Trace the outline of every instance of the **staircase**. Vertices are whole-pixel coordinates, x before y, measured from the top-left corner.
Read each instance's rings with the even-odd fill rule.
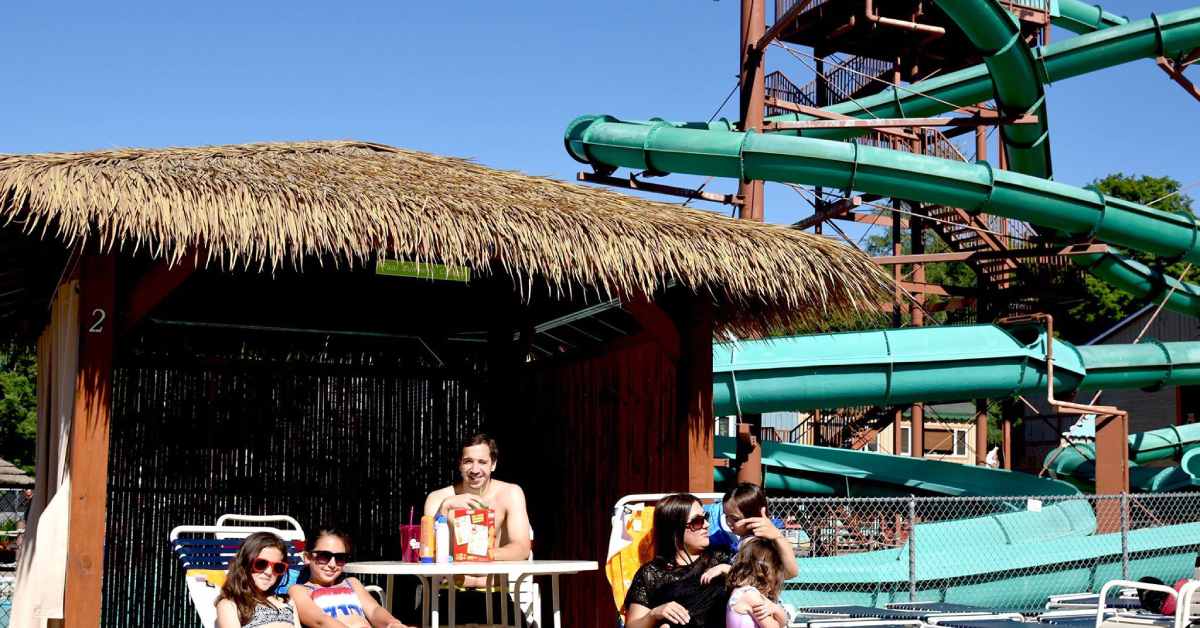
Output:
[[[896,407],[865,406],[840,409],[837,413],[821,413],[819,418],[811,414],[789,431],[763,430],[763,439],[789,443],[855,449],[861,449],[872,441],[880,429],[889,424],[893,419]]]
[[[884,90],[893,71],[893,63],[868,57],[854,56],[843,59],[831,55],[828,60],[834,65],[825,72],[827,88],[826,99],[831,103],[870,95]],[[773,71],[765,77],[766,97],[809,106],[819,107],[818,80],[814,79],[802,87],[797,86],[780,71]],[[767,107],[767,116],[787,113],[783,109]]]

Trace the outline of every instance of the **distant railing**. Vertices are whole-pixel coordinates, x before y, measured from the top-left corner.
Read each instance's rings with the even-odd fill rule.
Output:
[[[775,11],[774,18],[776,22],[795,6],[801,3],[806,3],[806,10],[810,10],[834,0],[798,0],[775,0]],[[1051,0],[1000,0],[1001,5],[1011,12],[1017,7],[1049,13]]]
[[[806,2],[808,10],[819,6],[831,0],[798,0],[775,0],[775,10],[774,19],[777,21],[782,17],[796,5],[802,2]]]

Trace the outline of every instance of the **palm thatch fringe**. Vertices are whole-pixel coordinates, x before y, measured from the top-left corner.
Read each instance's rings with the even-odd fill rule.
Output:
[[[814,235],[538,177],[488,168],[473,162],[365,142],[330,141],[0,156],[0,223],[74,246],[95,237],[103,250],[144,251],[175,261],[192,251],[203,250],[219,267],[271,269],[312,259],[359,265],[375,256],[467,266],[482,274],[500,268],[527,295],[536,285],[561,294],[581,288],[603,296],[654,292],[673,282],[715,297],[719,328],[750,333],[871,312],[888,291],[891,280],[861,252]]]

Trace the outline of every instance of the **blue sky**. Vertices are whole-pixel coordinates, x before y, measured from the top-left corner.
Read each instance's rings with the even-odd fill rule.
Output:
[[[585,112],[638,118],[707,119],[736,82],[738,2],[734,0],[655,0],[460,2],[383,1],[350,3],[270,2],[169,3],[133,1],[116,3],[18,3],[7,6],[0,28],[0,80],[6,89],[0,104],[0,152],[19,153],[139,146],[195,145],[287,140],[356,138],[474,159],[491,166],[570,180],[578,168],[561,147],[566,122]],[[1173,176],[1187,184],[1200,179],[1196,156],[1200,106],[1146,60],[1053,85],[1049,91],[1051,129],[1057,179],[1079,185],[1114,171]],[[1104,8],[1134,18],[1188,7],[1197,0],[1109,0]],[[793,192],[771,186],[766,214],[771,222],[790,222],[810,212]],[[768,55],[768,66],[802,79],[806,70],[776,49]],[[666,181],[688,186],[694,179],[673,176]],[[732,181],[713,183],[716,190],[733,190]],[[723,114],[736,117],[736,96]]]

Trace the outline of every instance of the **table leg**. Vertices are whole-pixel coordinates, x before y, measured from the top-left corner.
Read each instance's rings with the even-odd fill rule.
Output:
[[[439,620],[440,620],[438,607],[439,599],[440,578],[431,578],[430,597],[431,601],[430,610],[430,620],[431,628],[439,628]]]
[[[430,591],[431,579],[424,576],[418,576],[421,584],[421,619],[423,628],[429,628],[430,618]]]
[[[488,575],[485,579],[484,596],[485,594],[485,618],[486,622],[489,626],[493,626],[493,608],[492,604],[493,596],[494,575]]]
[[[508,578],[507,574],[502,574],[497,577],[500,581],[500,589],[501,593],[500,598],[501,624],[506,627],[510,625],[508,619],[508,611],[509,595]]]
[[[385,606],[389,613],[392,613],[394,608],[393,602],[394,590],[394,576],[389,573],[386,577],[385,586],[386,586],[384,598]]]
[[[526,580],[530,578],[529,574],[522,574],[517,578],[514,591],[514,597],[517,602],[513,604],[515,609],[514,626],[517,628],[522,628],[523,622],[523,608],[520,602],[524,584]],[[533,603],[532,589],[531,591],[531,603]]]
[[[456,596],[457,586],[454,580],[452,578],[449,582],[448,607],[449,625],[452,628],[456,627]]]
[[[559,582],[559,574],[552,574],[551,578],[552,584],[553,623],[554,628],[561,628],[561,618],[559,600],[559,590],[558,586]]]

